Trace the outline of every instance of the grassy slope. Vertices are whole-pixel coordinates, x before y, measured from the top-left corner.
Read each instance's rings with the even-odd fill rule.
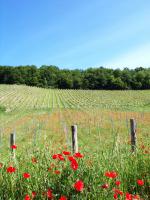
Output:
[[[74,109],[81,108],[96,108],[114,110],[135,111],[139,111],[150,112],[150,90],[140,91],[104,91],[76,90],[58,90],[44,89],[32,87],[23,86],[9,85],[0,85],[0,105],[5,106],[8,112],[18,109],[26,109],[24,110],[31,109],[40,109],[42,110],[52,108],[76,108]]]

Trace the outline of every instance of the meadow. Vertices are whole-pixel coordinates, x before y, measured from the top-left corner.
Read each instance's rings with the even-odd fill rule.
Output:
[[[146,200],[150,199],[150,101],[150,90],[121,91],[89,90],[73,90],[45,89],[27,86],[7,85],[0,85],[0,200],[25,200],[36,199],[73,200],[109,200],[113,199],[132,200]],[[135,118],[137,125],[137,143],[136,152],[131,152],[130,131],[130,119]],[[79,153],[72,153],[71,128],[75,123],[78,128],[78,137]],[[9,141],[10,133],[16,133],[16,144],[10,147]],[[15,158],[12,152],[12,148],[15,153]]]

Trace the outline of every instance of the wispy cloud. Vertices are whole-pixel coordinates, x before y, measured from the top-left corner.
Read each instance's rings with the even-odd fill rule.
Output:
[[[112,60],[108,61],[108,63],[104,63],[104,66],[117,68],[121,68],[128,67],[133,68],[142,66],[143,67],[150,67],[150,43],[146,44],[143,44],[137,47],[135,47],[129,51],[123,54],[118,57],[117,57]]]
[[[138,13],[133,13],[129,16],[121,20],[116,21],[114,24],[105,27],[105,30],[101,30],[101,27],[96,27],[98,28],[90,32],[90,34],[84,36],[81,40],[77,40],[77,41],[76,45],[70,46],[66,46],[63,50],[62,52],[61,49],[55,57],[54,55],[52,60],[54,61],[54,62],[60,59],[67,60],[75,58],[79,56],[79,55],[83,58],[88,56],[90,58],[94,53],[98,54],[100,55],[96,58],[101,60],[100,61],[96,60],[94,61],[93,59],[93,64],[94,66],[94,62],[99,62],[98,66],[101,66],[104,62],[105,64],[104,58],[101,58],[101,54],[102,55],[106,54],[107,60],[109,60],[109,57],[108,52],[110,48],[113,52],[113,56],[115,56],[114,54],[114,50],[113,50],[115,46],[120,46],[122,45],[122,53],[124,50],[124,46],[123,45],[127,42],[129,46],[130,44],[129,40],[130,41],[134,41],[134,38],[138,35],[142,35],[143,31],[147,30],[149,26],[149,21],[148,23],[147,18],[150,18],[150,15],[147,9],[145,9],[145,12],[141,11],[141,13],[137,12]],[[119,57],[121,53],[121,52],[116,52],[117,56]],[[134,44],[129,48],[134,48],[134,52],[136,48],[133,46]],[[111,60],[115,60],[115,57],[114,59]],[[135,44],[138,45],[140,44]]]

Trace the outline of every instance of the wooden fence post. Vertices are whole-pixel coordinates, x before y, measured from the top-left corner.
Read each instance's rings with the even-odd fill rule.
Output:
[[[10,136],[10,145],[12,156],[14,159],[15,157],[15,150],[16,149],[12,148],[11,149],[12,145],[15,145],[16,134],[15,133],[11,133]]]
[[[72,149],[73,153],[77,153],[78,151],[78,144],[77,131],[77,125],[73,125],[72,127],[71,125],[72,135]]]
[[[136,138],[137,140],[136,133],[136,123],[134,119],[132,119],[134,118],[130,119],[130,123],[131,135],[131,148],[132,152],[135,152],[136,148]]]

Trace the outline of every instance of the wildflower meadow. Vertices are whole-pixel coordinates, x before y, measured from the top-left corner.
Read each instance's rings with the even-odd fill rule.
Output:
[[[0,92],[0,131],[0,200],[40,200],[44,199],[63,200],[111,200],[115,199],[126,200],[150,200],[150,136],[150,108],[148,103],[150,96],[150,91],[84,91],[44,89],[24,86],[0,85]],[[134,118],[136,122],[136,142],[135,151],[133,152],[131,147],[130,122],[130,118]],[[72,145],[71,125],[77,125],[78,143],[78,151],[74,153]],[[10,134],[15,134],[15,141],[11,146],[10,142]]]

